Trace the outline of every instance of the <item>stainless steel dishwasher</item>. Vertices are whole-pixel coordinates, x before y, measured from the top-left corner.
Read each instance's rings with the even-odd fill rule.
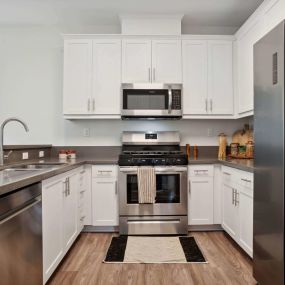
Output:
[[[35,285],[42,284],[43,280],[42,273],[42,216],[41,183],[37,183],[1,196],[0,197],[0,284],[11,285],[19,284],[24,285]]]

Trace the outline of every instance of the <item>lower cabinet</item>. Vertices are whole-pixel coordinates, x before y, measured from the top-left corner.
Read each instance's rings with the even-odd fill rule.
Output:
[[[253,174],[247,172],[241,171],[227,167],[223,167],[222,170],[222,215],[222,228],[252,257],[253,252]]]
[[[91,199],[87,202],[82,203],[80,199],[80,194],[82,187],[80,177],[85,173],[88,183],[88,174],[86,170],[83,174],[84,166],[42,181],[42,210],[43,246],[43,279],[45,284],[48,280],[81,231],[84,225],[84,221],[81,225],[79,222],[80,209],[87,209],[91,208]],[[90,183],[85,188],[86,195],[89,196],[88,191],[90,194]],[[88,218],[86,215],[86,220],[90,220],[90,213]]]
[[[188,225],[209,225],[214,223],[214,179],[213,175],[214,171],[214,165],[197,165],[193,166],[189,166],[188,204]]]
[[[118,212],[118,197],[117,176],[118,170],[116,165],[97,165],[92,167],[92,210],[93,226],[118,226],[119,213]]]

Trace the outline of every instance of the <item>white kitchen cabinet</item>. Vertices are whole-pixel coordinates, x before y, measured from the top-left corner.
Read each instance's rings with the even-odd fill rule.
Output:
[[[182,46],[183,62],[183,113],[184,117],[195,115],[207,115],[205,116],[227,115],[231,116],[234,112],[234,107],[233,103],[234,99],[233,86],[233,45],[232,40],[183,40]]]
[[[43,278],[45,283],[54,271],[60,262],[64,255],[63,238],[63,198],[63,192],[65,191],[64,184],[64,180],[61,178],[57,178],[55,179],[50,179],[46,181],[43,181],[42,196],[42,214],[43,246]]]
[[[233,239],[237,239],[238,233],[238,209],[235,205],[234,199],[235,191],[234,187],[229,185],[223,182],[222,187],[222,210],[223,214],[222,221],[222,225],[224,229]]]
[[[207,74],[208,70],[207,66],[208,62],[207,41],[203,40],[182,40],[183,76],[183,113],[196,115],[207,114],[207,108],[208,76]]]
[[[81,39],[65,40],[64,47],[64,78],[63,113],[68,118],[86,118],[90,117],[103,118],[112,118],[120,116],[120,102],[121,80],[121,40],[109,38],[105,39],[91,39],[83,40]]]
[[[86,165],[80,170],[79,174],[79,178],[78,199],[78,232],[81,232],[84,226],[87,225],[92,225],[92,204],[91,183],[91,166]]]
[[[261,19],[257,19],[248,30],[238,37],[237,44],[237,77],[238,109],[238,113],[241,114],[253,111],[254,89],[254,81],[253,74],[254,70],[253,59],[253,47],[256,41],[262,37],[262,32],[263,24]]]
[[[160,83],[182,83],[182,79],[181,46],[181,40],[152,40],[152,81]]]
[[[215,115],[233,115],[233,76],[233,48],[232,41],[224,41],[221,40],[217,41],[208,41],[208,83],[209,113]]]
[[[79,174],[82,170],[82,168],[78,168],[43,181],[42,184],[42,204],[43,212],[42,216],[43,238],[43,275],[44,283],[46,283],[49,278],[57,267],[80,232],[78,229],[79,225],[78,220],[78,206],[79,200],[78,198],[80,186]]]
[[[242,248],[252,256],[253,248],[253,190],[246,187],[238,186],[237,190],[238,192],[238,198],[237,196],[239,207],[239,218],[240,222],[239,227],[239,242]]]
[[[120,101],[121,79],[121,40],[117,39],[97,39],[93,41],[93,65],[92,80],[93,84],[92,93],[92,113],[99,115],[120,115]]]
[[[90,112],[91,104],[91,91],[92,83],[91,79],[92,69],[92,40],[86,39],[74,39],[72,40],[65,40],[64,45],[64,72],[63,109],[63,113],[67,115],[74,114],[74,115],[83,114],[87,114]]]
[[[161,83],[182,83],[181,50],[181,40],[171,40],[163,39],[159,40],[141,39],[128,39],[122,40],[122,83],[148,83],[152,82]]]
[[[189,225],[209,225],[214,223],[214,196],[213,165],[198,165],[196,166],[189,166],[188,205],[188,221]]]
[[[222,225],[225,231],[248,253],[252,258],[253,250],[253,175],[254,174],[226,167],[222,167],[223,182],[222,183],[222,193],[223,199],[222,203],[223,207],[223,212]]]
[[[63,200],[63,245],[66,252],[70,248],[77,236],[78,216],[77,208],[78,194],[77,195],[78,189],[78,172],[74,172],[67,176],[64,182],[65,188]]]
[[[142,83],[151,82],[151,40],[145,39],[141,39],[128,39],[122,40],[122,83]]]
[[[117,166],[112,165],[92,166],[92,199],[93,221],[93,226],[118,226],[118,220],[119,216],[118,209],[118,202],[117,171]]]

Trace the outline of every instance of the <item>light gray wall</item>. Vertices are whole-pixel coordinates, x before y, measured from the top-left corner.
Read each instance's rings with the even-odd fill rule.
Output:
[[[56,145],[120,145],[120,136],[122,131],[127,130],[179,130],[182,136],[182,143],[205,145],[218,145],[217,135],[222,131],[231,136],[233,132],[243,126],[247,119],[235,120],[194,120],[149,122],[125,121],[116,120],[68,121],[64,120],[62,114],[62,76],[63,42],[59,31],[52,28],[37,27],[29,28],[0,28],[0,122],[10,116],[18,116],[25,120],[31,129],[27,135],[22,128],[15,123],[11,123],[5,130],[5,144],[33,144],[50,143]],[[84,128],[90,129],[90,137],[84,137],[83,133]],[[101,26],[96,32],[101,31],[102,33],[110,31],[110,26],[105,29]],[[210,128],[210,136],[207,135]]]

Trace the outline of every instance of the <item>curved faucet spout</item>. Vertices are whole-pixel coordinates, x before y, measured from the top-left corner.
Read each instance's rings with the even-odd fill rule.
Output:
[[[0,165],[3,165],[4,163],[4,153],[3,149],[4,133],[4,127],[5,127],[7,123],[14,121],[19,122],[25,129],[27,133],[29,130],[29,129],[26,123],[20,119],[16,117],[12,117],[7,119],[1,124],[0,131]]]

